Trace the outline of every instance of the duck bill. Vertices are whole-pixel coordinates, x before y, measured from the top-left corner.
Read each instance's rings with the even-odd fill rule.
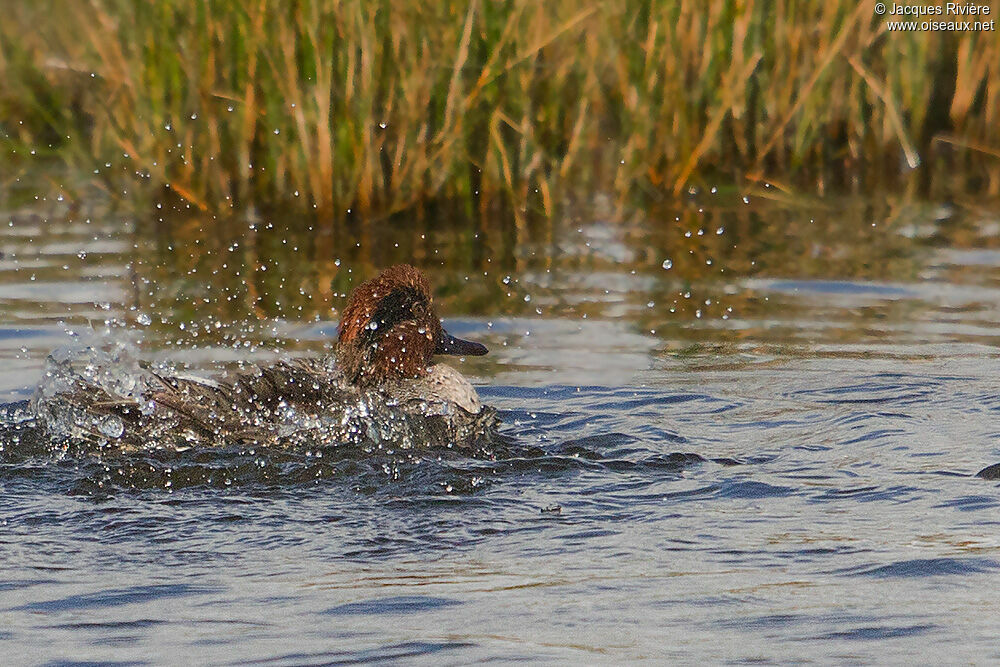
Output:
[[[439,354],[461,356],[481,356],[487,354],[488,350],[485,346],[479,343],[465,340],[455,337],[442,330],[442,335],[438,342],[434,353]]]

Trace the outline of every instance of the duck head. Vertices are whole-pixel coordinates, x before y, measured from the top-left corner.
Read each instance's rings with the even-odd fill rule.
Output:
[[[428,282],[420,271],[410,265],[396,265],[385,270],[378,276],[359,285],[351,294],[343,311],[339,328],[337,350],[338,361],[348,381],[359,386],[378,385],[393,380],[426,376],[434,354],[466,355],[479,356],[487,353],[487,348],[481,344],[456,338],[445,331],[435,310]]]

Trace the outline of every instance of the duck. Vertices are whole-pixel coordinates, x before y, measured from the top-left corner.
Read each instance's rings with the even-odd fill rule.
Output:
[[[32,413],[54,438],[129,451],[153,448],[185,449],[198,445],[303,446],[357,444],[368,448],[471,447],[493,434],[499,421],[494,409],[483,404],[471,383],[456,368],[434,361],[437,355],[480,356],[489,352],[483,344],[449,335],[436,311],[430,286],[423,272],[409,264],[394,265],[354,289],[342,311],[333,353],[324,357],[287,359],[268,366],[249,366],[214,379],[162,372],[137,361],[119,341],[104,347],[88,346],[83,353],[53,352],[47,360],[43,379],[31,400]]]

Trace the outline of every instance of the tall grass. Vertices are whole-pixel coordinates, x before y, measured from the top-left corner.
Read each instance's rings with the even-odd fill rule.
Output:
[[[766,180],[779,186],[872,188],[887,182],[928,189],[958,174],[964,185],[1000,195],[1000,46],[997,33],[887,32],[872,3],[841,0],[826,3],[738,0],[570,0],[373,1],[157,0],[41,0],[17,6],[0,26],[0,133],[6,157],[23,164],[28,147],[46,148],[101,178],[110,191],[160,200],[165,188],[197,208],[216,213],[233,208],[315,211],[321,219],[381,216],[449,200],[471,211],[501,205],[519,216],[526,210],[549,213],[561,199],[581,191],[606,190],[619,196],[677,194],[690,187]]]

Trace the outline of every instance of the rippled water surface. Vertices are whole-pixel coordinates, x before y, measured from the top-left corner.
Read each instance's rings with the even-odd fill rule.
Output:
[[[328,234],[276,220],[138,222],[111,212],[38,204],[0,214],[0,560],[0,652],[19,662],[333,663],[372,660],[454,664],[483,660],[606,662],[645,659],[684,661],[986,662],[998,659],[995,592],[1000,579],[999,487],[976,472],[1000,460],[1000,217],[991,206],[836,201],[790,206],[752,197],[750,203],[703,200],[620,223],[603,220],[600,205],[575,218],[496,231],[471,225],[386,224]],[[99,340],[130,341],[144,359],[198,373],[218,372],[239,362],[328,353],[345,293],[394,261],[413,261],[427,270],[450,332],[487,343],[490,356],[454,362],[501,413],[503,442],[489,451],[308,448],[283,451],[228,448],[98,455],[36,437],[27,405],[51,349]]]

